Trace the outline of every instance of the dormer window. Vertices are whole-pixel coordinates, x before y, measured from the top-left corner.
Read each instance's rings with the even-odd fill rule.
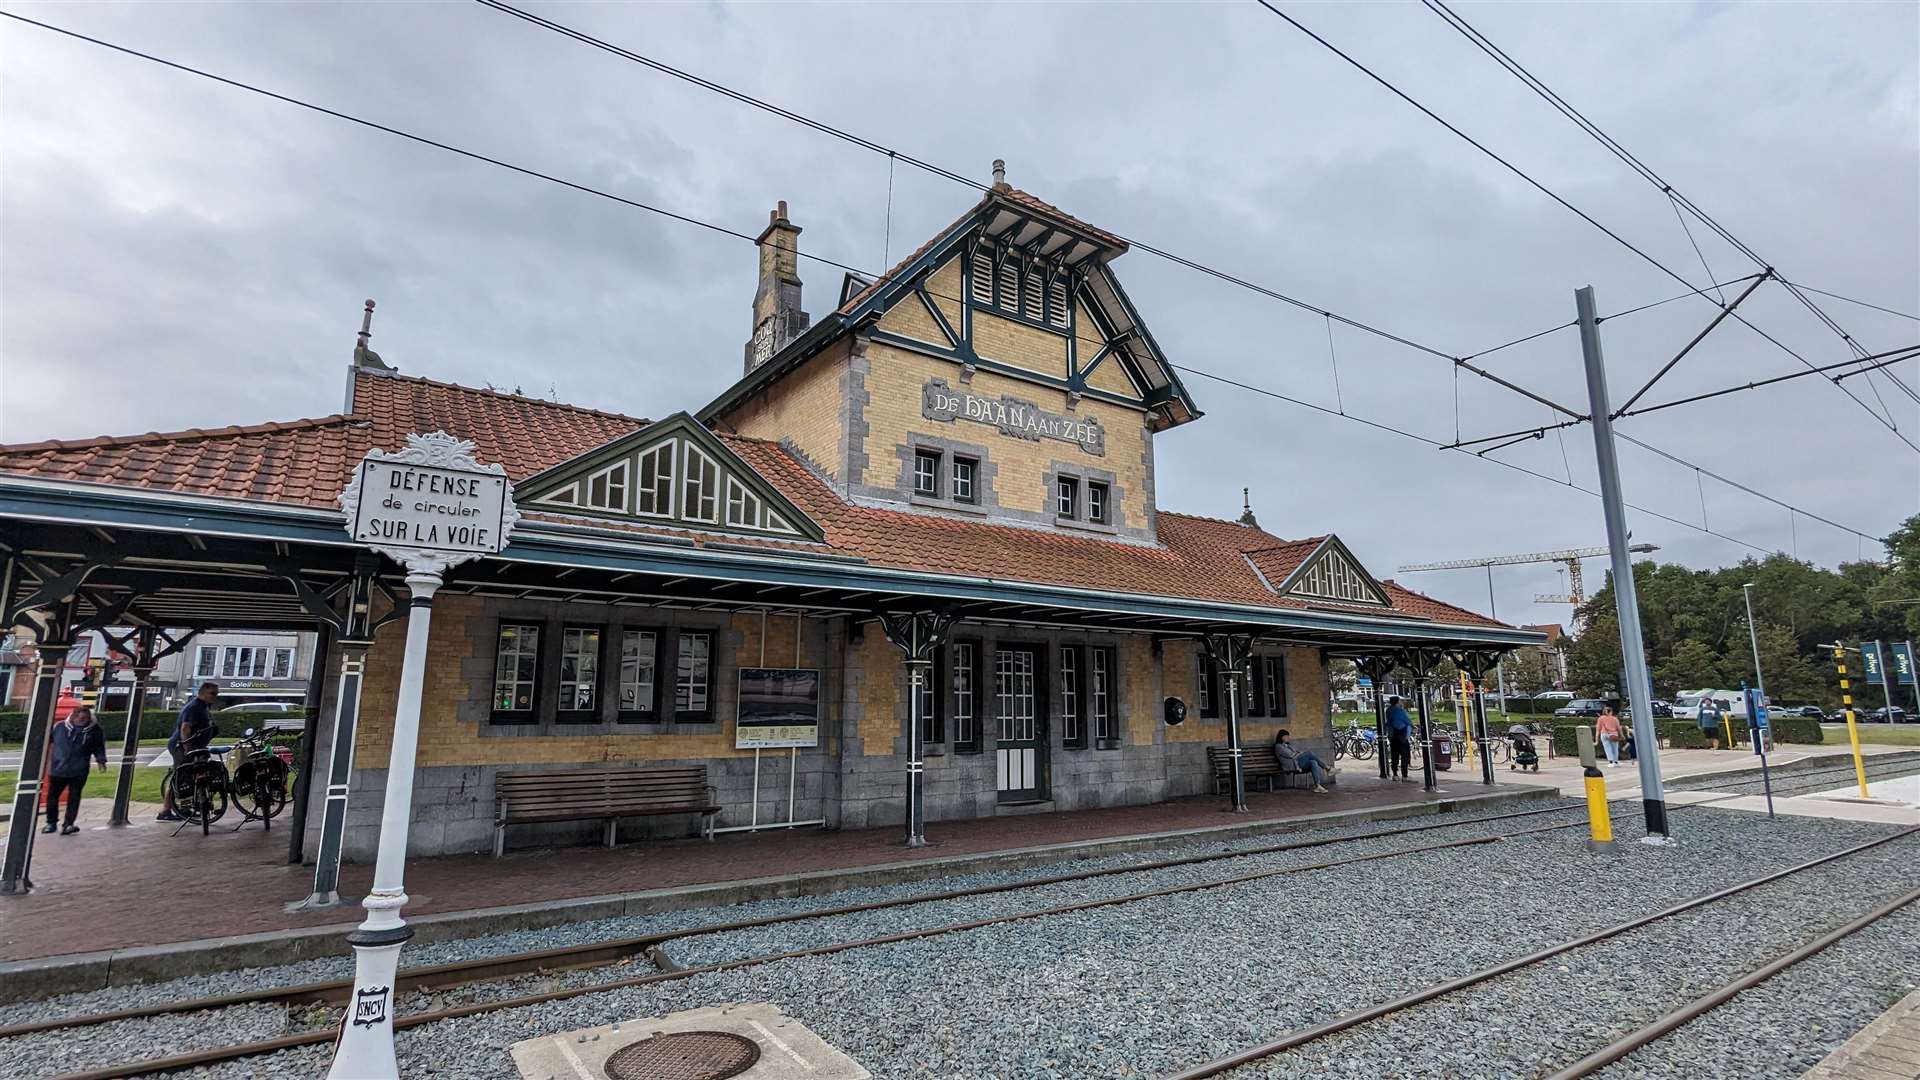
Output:
[[[727,492],[727,525],[756,528],[761,526],[761,499],[735,478],[729,475],[726,482]]]
[[[628,464],[622,461],[591,476],[588,481],[586,505],[593,508],[625,512],[627,508]]]
[[[718,490],[719,471],[717,465],[704,453],[690,443],[686,443],[685,478],[683,487],[682,512],[686,518],[709,522],[717,521]]]
[[[674,474],[674,452],[677,442],[667,440],[641,454],[638,459],[639,483],[636,512],[643,515],[666,517],[673,516],[672,498]]]

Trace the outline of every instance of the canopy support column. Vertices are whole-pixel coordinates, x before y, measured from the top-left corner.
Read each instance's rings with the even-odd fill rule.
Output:
[[[39,618],[24,616],[36,632],[36,679],[28,714],[4,861],[0,866],[0,894],[18,894],[32,889],[30,865],[50,729],[59,691],[59,683],[71,645],[77,594],[77,589],[42,610]]]
[[[323,622],[318,626],[314,653],[309,663],[309,684],[300,746],[297,752],[297,769],[291,809],[288,865],[298,865],[304,859],[304,836],[311,785],[323,692],[331,652],[332,626]]]
[[[1386,680],[1394,666],[1394,659],[1389,655],[1377,654],[1355,661],[1356,666],[1369,680],[1371,684],[1375,725],[1375,748],[1380,780],[1387,780],[1390,776],[1389,743],[1385,719],[1385,699],[1384,692]]]
[[[908,677],[907,744],[908,749],[905,846],[920,847],[928,843],[924,834],[924,697],[932,679],[934,657],[945,641],[954,621],[953,612],[943,609],[927,609],[914,611],[881,613],[880,622],[888,640],[901,650]]]
[[[1223,679],[1223,693],[1226,698],[1228,725],[1228,748],[1230,763],[1232,802],[1231,811],[1238,813],[1250,812],[1246,803],[1243,763],[1244,751],[1242,746],[1239,726],[1242,680],[1246,678],[1253,641],[1251,635],[1210,634],[1202,637],[1202,647]]]
[[[329,757],[326,792],[313,889],[306,899],[289,906],[293,909],[310,909],[340,905],[338,884],[366,653],[373,643],[373,635],[377,625],[371,617],[372,595],[379,566],[378,556],[366,552],[356,558],[353,573],[347,584],[346,611],[339,624],[341,663]]]
[[[1431,679],[1445,656],[1441,649],[1417,646],[1405,649],[1403,663],[1413,672],[1417,707],[1424,790],[1431,792],[1438,786],[1433,753],[1429,695]]]
[[[126,727],[109,826],[119,827],[128,825],[133,777],[137,762],[141,728],[144,715],[147,691],[154,670],[157,632],[154,627],[137,628],[131,643],[133,681],[128,705]]]
[[[1482,784],[1489,785],[1496,783],[1491,758],[1488,752],[1491,737],[1487,726],[1485,679],[1489,671],[1498,672],[1504,653],[1492,650],[1469,650],[1456,655],[1455,662],[1473,678],[1473,691],[1471,699],[1472,736],[1478,744]]]

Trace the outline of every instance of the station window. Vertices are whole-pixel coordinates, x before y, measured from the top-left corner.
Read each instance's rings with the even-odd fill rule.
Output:
[[[498,629],[496,645],[496,670],[491,714],[496,722],[533,722],[536,699],[541,628],[537,625],[502,623]]]
[[[270,677],[276,679],[287,679],[291,677],[294,654],[294,650],[290,648],[278,648],[273,651],[273,659]]]
[[[1267,715],[1281,719],[1288,715],[1284,657],[1262,657],[1259,663],[1259,673],[1267,705]]]
[[[939,691],[940,681],[934,665],[930,665],[924,672],[920,690],[920,710],[921,738],[924,746],[945,743],[945,729],[940,702],[942,696]]]
[[[676,719],[689,722],[704,722],[710,718],[711,710],[710,658],[711,634],[702,632],[683,632],[678,635],[676,654],[676,676],[675,701]]]
[[[627,462],[621,461],[595,474],[588,479],[586,505],[593,508],[625,512],[628,504],[627,492],[629,471]]]
[[[955,642],[951,651],[952,710],[951,714],[953,750],[978,752],[981,747],[981,726],[979,714],[979,645],[972,641]]]
[[[974,503],[978,501],[977,488],[978,463],[977,459],[955,455],[952,461],[951,486],[952,497],[956,502]]]
[[[1087,521],[1103,525],[1109,523],[1109,486],[1103,482],[1089,481],[1087,485]]]
[[[1084,748],[1087,744],[1086,716],[1083,704],[1085,698],[1083,652],[1081,646],[1067,645],[1060,648],[1058,668],[1059,672],[1062,743],[1065,748]]]
[[[1096,744],[1103,748],[1117,747],[1119,742],[1118,719],[1115,707],[1116,694],[1113,681],[1115,666],[1113,649],[1109,647],[1095,647],[1089,650],[1090,669],[1088,698],[1090,719]]]
[[[653,516],[672,516],[675,441],[667,440],[641,454],[638,459],[639,473],[636,513]]]
[[[917,495],[933,498],[938,498],[940,494],[940,478],[942,459],[942,454],[935,450],[920,449],[915,451],[913,478],[913,492]]]
[[[195,674],[197,678],[206,678],[215,675],[219,651],[218,647],[208,646],[200,646],[196,657]]]
[[[1058,517],[1064,519],[1074,519],[1078,517],[1079,507],[1079,481],[1075,478],[1061,477],[1056,479],[1056,512]]]
[[[719,494],[719,467],[704,453],[690,443],[686,447],[683,492],[681,507],[683,516],[688,519],[716,523]]]
[[[619,711],[621,721],[649,722],[657,719],[656,677],[657,661],[657,636],[655,632],[642,630],[623,630],[621,636],[619,679]]]
[[[598,707],[597,697],[601,632],[598,628],[566,627],[562,633],[559,680],[558,711],[561,719],[576,722],[592,722]]]
[[[1196,649],[1196,674],[1197,678],[1196,697],[1201,717],[1218,717],[1217,674],[1215,662],[1202,650]]]

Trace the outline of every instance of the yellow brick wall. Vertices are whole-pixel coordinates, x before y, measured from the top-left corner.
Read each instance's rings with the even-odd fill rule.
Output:
[[[960,262],[957,257],[944,264],[927,279],[926,290],[949,323],[957,332],[962,326],[962,308],[963,286]]]
[[[909,295],[889,309],[877,325],[882,329],[943,348],[951,348],[952,344],[918,297]]]
[[[903,733],[902,718],[905,713],[904,688],[904,668],[898,648],[891,644],[877,626],[867,625],[862,641],[848,647],[848,668],[859,673],[860,684],[858,690],[862,711],[858,729],[865,756],[884,756],[893,754],[896,739]]]
[[[1299,648],[1280,650],[1260,650],[1257,655],[1279,654],[1285,656],[1288,715],[1280,719],[1242,717],[1240,728],[1243,745],[1272,741],[1277,728],[1286,727],[1297,740],[1322,740],[1330,736],[1325,669],[1316,650]],[[1187,722],[1166,732],[1168,742],[1201,742],[1225,745],[1227,724],[1222,703],[1222,715],[1203,719],[1199,714],[1196,687],[1197,644],[1169,641],[1163,649],[1165,695],[1181,697],[1188,705]]]
[[[1088,375],[1087,384],[1090,388],[1101,390],[1131,398],[1138,396],[1139,392],[1115,355],[1109,355]]]
[[[646,730],[606,735],[481,736],[480,729],[487,720],[460,720],[459,705],[484,692],[462,675],[463,658],[493,656],[492,623],[481,598],[448,594],[435,599],[418,744],[418,767],[644,761],[750,756],[753,751],[734,749],[734,716],[715,714],[720,723],[716,732],[672,733]],[[387,768],[404,640],[404,623],[382,632],[368,653],[355,752],[355,768]],[[787,666],[795,656],[793,619],[773,617],[768,619],[768,666]],[[736,614],[731,629],[746,639],[737,655],[751,667],[759,661],[759,616]],[[823,693],[823,743],[831,718],[831,695]],[[735,676],[716,662],[713,672],[715,683]]]
[[[772,388],[752,397],[715,425],[722,431],[734,430],[743,435],[775,441],[789,439],[817,465],[836,479],[844,479],[845,434],[842,417],[850,342],[843,341],[775,383]]]
[[[1064,380],[1069,376],[1066,366],[1066,339],[1059,335],[975,309],[972,326],[974,352],[978,356]]]
[[[1154,745],[1156,730],[1163,722],[1160,688],[1153,656],[1151,639],[1136,635],[1122,637],[1118,649],[1118,664],[1122,679],[1122,691],[1131,714],[1126,735],[1126,743],[1137,746]]]
[[[1113,472],[1122,492],[1118,505],[1128,526],[1144,528],[1148,520],[1146,451],[1148,443],[1142,413],[1106,403],[1081,402],[1075,415],[1096,417],[1105,430],[1105,455],[1095,456],[1057,439],[1030,440],[1002,434],[992,426],[961,420],[946,422],[929,420],[921,415],[923,387],[930,378],[940,377],[957,386],[959,367],[950,362],[875,342],[868,350],[871,369],[865,381],[871,398],[864,413],[868,426],[865,447],[872,471],[863,481],[870,486],[895,487],[905,466],[896,450],[917,433],[984,444],[997,471],[993,488],[1001,506],[1031,513],[1051,512],[1052,506],[1044,478],[1059,463]],[[1042,409],[1067,414],[1065,392],[983,370],[976,373],[967,389],[991,399],[1006,395],[1037,403]]]

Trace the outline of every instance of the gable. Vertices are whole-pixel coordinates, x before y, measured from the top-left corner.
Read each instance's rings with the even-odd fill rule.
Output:
[[[670,527],[715,530],[821,541],[825,534],[806,515],[703,426],[682,412],[567,461],[519,483],[518,499],[525,507]]]
[[[1275,591],[1282,595],[1307,601],[1392,606],[1384,588],[1363,569],[1358,561],[1337,537],[1328,536],[1316,551],[1301,562],[1298,568],[1283,581],[1275,585]]]

